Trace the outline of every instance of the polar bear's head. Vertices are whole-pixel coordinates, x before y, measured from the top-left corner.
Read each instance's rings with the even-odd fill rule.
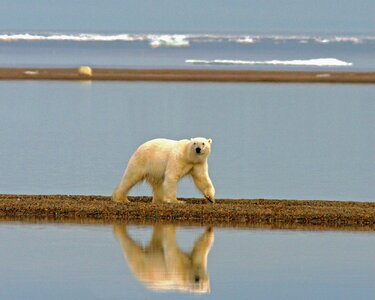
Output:
[[[211,150],[212,139],[208,139],[200,137],[196,137],[198,138],[192,138],[189,145],[190,147],[190,153],[194,156],[198,158],[205,158],[210,154]]]

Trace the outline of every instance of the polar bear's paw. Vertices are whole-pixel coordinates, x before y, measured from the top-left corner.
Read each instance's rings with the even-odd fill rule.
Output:
[[[173,199],[173,200],[171,199],[167,199],[163,202],[167,203],[178,204],[182,204],[182,205],[186,204],[186,202],[181,200]]]
[[[114,192],[113,192],[112,196],[112,200],[119,203],[128,203],[130,202],[126,196],[122,193],[120,193],[116,191]]]
[[[213,204],[214,202],[215,204],[215,199],[214,198],[209,196],[205,196],[205,199],[209,201],[209,202]]]
[[[210,186],[205,189],[203,195],[204,193],[204,196],[209,202],[214,203],[215,203],[215,190],[212,184]]]

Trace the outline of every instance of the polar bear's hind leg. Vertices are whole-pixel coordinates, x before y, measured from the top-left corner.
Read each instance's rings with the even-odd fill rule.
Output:
[[[148,179],[147,180],[150,184],[152,188],[153,194],[152,203],[163,203],[163,189],[162,182]]]
[[[131,171],[131,168],[127,168],[119,186],[117,187],[112,196],[112,199],[117,202],[121,202],[124,203],[129,202],[129,201],[127,197],[128,193],[132,187],[141,181],[145,178],[144,174],[141,172],[135,172]]]

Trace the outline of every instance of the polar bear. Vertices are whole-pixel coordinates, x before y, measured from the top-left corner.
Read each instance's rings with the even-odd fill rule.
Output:
[[[208,173],[208,164],[207,160],[211,150],[212,139],[198,137],[196,138],[179,140],[179,141],[167,139],[157,139],[151,140],[141,145],[136,151],[130,159],[121,181],[119,185],[113,193],[112,199],[117,202],[128,202],[127,196],[130,189],[140,181],[145,180],[151,185],[153,192],[153,203],[160,203],[164,202],[173,203],[185,203],[182,201],[178,201],[176,197],[176,190],[178,182],[181,178],[187,175],[191,175],[196,186],[202,193],[206,199],[213,203],[215,200],[215,190]]]
[[[125,225],[117,224],[113,226],[113,233],[120,243],[123,254],[132,272],[139,281],[143,283],[146,287],[156,291],[175,291],[201,293],[210,293],[210,281],[207,269],[208,254],[214,243],[214,231],[212,227],[208,227],[205,231],[194,243],[193,249],[188,253],[181,250],[177,242],[176,231],[176,226],[170,225],[154,225],[152,238],[146,247],[133,240]]]

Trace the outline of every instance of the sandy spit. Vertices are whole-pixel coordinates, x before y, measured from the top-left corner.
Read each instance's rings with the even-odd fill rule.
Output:
[[[375,83],[375,72],[322,72],[276,71],[243,71],[215,70],[165,69],[111,69],[93,68],[86,66],[91,72],[80,72],[80,68],[0,68],[0,80],[111,80],[134,81],[169,81],[208,82],[272,82],[287,83],[291,82],[300,83]]]
[[[257,199],[253,200],[218,200],[214,205],[199,199],[183,199],[187,204],[151,204],[151,197],[129,197],[132,203],[124,204],[115,203],[108,196],[50,195],[0,195],[0,221],[30,219],[58,220],[88,220],[97,221],[105,223],[118,221],[138,224],[169,223],[196,225],[229,226],[238,227],[271,226],[276,228],[296,226],[300,228],[304,226],[321,227],[349,227],[355,230],[375,230],[375,203],[359,202],[329,201],[272,200]]]

